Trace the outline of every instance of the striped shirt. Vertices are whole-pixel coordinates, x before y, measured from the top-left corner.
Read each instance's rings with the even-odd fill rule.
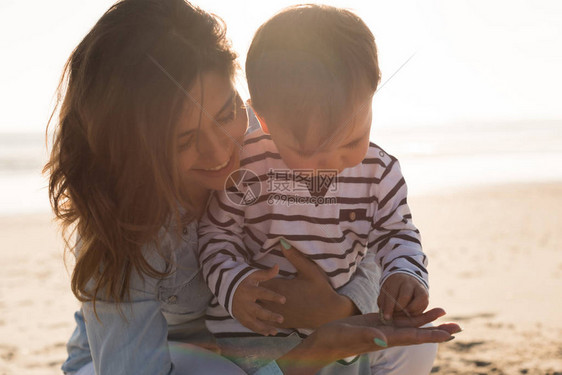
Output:
[[[270,136],[259,130],[246,136],[241,155],[241,169],[245,170],[242,182],[224,191],[216,192],[209,203],[208,210],[199,224],[199,260],[204,277],[215,297],[211,302],[207,311],[207,326],[216,337],[258,336],[231,317],[233,295],[242,280],[255,271],[279,265],[281,277],[289,278],[295,275],[295,269],[282,254],[279,240],[283,238],[323,269],[333,287],[337,289],[348,282],[367,251],[375,253],[377,262],[382,268],[381,284],[393,273],[406,273],[416,278],[428,288],[427,260],[421,248],[419,232],[413,224],[407,201],[407,188],[397,160],[371,142],[365,159],[359,165],[343,170],[334,179],[328,173],[323,180],[308,177],[306,171],[291,171],[282,160],[276,147]],[[290,334],[295,330],[280,330],[281,337]],[[313,181],[318,183],[314,188]]]

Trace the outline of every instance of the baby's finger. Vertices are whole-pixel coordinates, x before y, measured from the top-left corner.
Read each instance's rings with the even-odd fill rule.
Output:
[[[263,322],[270,322],[278,324],[282,323],[284,319],[282,315],[275,313],[260,306],[256,304],[256,308],[254,309],[253,314],[256,318]]]
[[[255,315],[255,311],[250,315],[246,315],[243,319],[238,319],[240,323],[241,323],[246,327],[255,332],[261,334],[265,336],[277,334],[277,329],[273,326],[256,318]]]
[[[252,277],[253,280],[257,281],[258,285],[260,283],[258,282],[266,281],[271,279],[278,275],[279,271],[279,267],[277,264],[272,267],[266,270],[260,270],[253,273],[247,277]]]
[[[265,301],[269,301],[281,304],[285,304],[286,300],[284,296],[264,287],[256,287],[253,292],[256,300]]]
[[[412,315],[416,316],[421,314],[427,307],[429,302],[427,297],[426,295],[422,295],[420,296],[415,296],[406,307],[406,310]]]
[[[393,312],[395,308],[396,300],[394,296],[396,295],[392,289],[383,287],[381,289],[381,293],[380,297],[381,303],[379,307],[383,314],[383,318],[387,321],[391,321],[392,319]]]
[[[389,296],[385,296],[384,298],[383,296],[383,305],[381,308],[383,315],[384,320],[387,321],[391,321],[392,319],[393,312],[395,308],[395,300],[393,297]]]
[[[412,285],[408,283],[405,283],[401,284],[396,302],[395,311],[401,311],[405,310],[408,305],[413,298],[414,293],[414,289]]]

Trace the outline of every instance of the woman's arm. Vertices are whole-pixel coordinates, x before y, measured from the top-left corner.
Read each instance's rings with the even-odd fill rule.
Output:
[[[445,314],[444,310],[436,308],[416,317],[410,318],[403,317],[395,319],[391,325],[383,325],[376,313],[354,316],[330,323],[322,326],[295,348],[277,360],[256,373],[256,375],[275,374],[272,370],[276,368],[286,375],[296,375],[315,374],[323,367],[342,358],[396,346],[413,345],[427,343],[441,343],[450,340],[455,337],[450,335],[461,331],[460,327],[454,323],[443,324],[436,327],[418,328],[435,320]]]
[[[83,310],[93,363],[96,373],[103,374],[169,374],[172,370],[172,364],[167,344],[167,323],[160,309],[160,304],[158,300],[148,293],[143,296],[136,293],[132,302],[123,302],[118,305],[112,302],[97,300],[95,306],[97,317],[94,312],[93,303],[89,302],[83,304]]]
[[[166,320],[162,312],[159,297],[160,280],[148,276],[140,277],[137,272],[133,272],[130,281],[130,299],[119,304],[99,296],[95,303],[95,312],[93,302],[86,302],[82,304],[83,319],[94,367],[97,374],[169,374],[173,368],[167,343],[168,328]],[[142,252],[148,263],[158,271],[164,271],[167,266],[163,257],[156,253],[153,248],[147,248]]]
[[[92,361],[84,319],[83,312],[81,308],[75,312],[74,316],[76,323],[76,327],[66,346],[67,348],[68,356],[62,367],[63,373],[74,373],[87,364]]]

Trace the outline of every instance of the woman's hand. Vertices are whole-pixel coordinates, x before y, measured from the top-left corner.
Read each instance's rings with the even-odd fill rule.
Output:
[[[308,259],[296,249],[292,247],[287,250],[283,249],[283,254],[293,265],[297,271],[297,276],[292,279],[284,279],[276,278],[261,282],[260,285],[285,297],[287,301],[283,305],[267,301],[260,301],[260,305],[270,311],[282,315],[285,321],[277,326],[284,328],[309,328],[314,329],[326,323],[360,313],[356,307],[350,299],[337,293],[330,284],[326,275],[315,263]]]
[[[453,334],[461,331],[460,327],[454,323],[443,324],[436,327],[418,328],[446,314],[443,309],[435,308],[415,317],[396,317],[390,325],[385,325],[380,321],[378,313],[353,316],[323,325],[304,341],[284,356],[276,361],[285,375],[300,374],[314,374],[323,367],[342,358],[373,351],[381,350],[387,347],[431,343],[440,343],[450,340]]]

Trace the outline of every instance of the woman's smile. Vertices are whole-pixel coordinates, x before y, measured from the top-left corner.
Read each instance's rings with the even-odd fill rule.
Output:
[[[197,172],[197,173],[212,177],[217,177],[225,175],[231,172],[235,159],[234,155],[235,149],[231,152],[228,160],[221,164],[213,167],[205,168],[193,168],[193,171]]]

